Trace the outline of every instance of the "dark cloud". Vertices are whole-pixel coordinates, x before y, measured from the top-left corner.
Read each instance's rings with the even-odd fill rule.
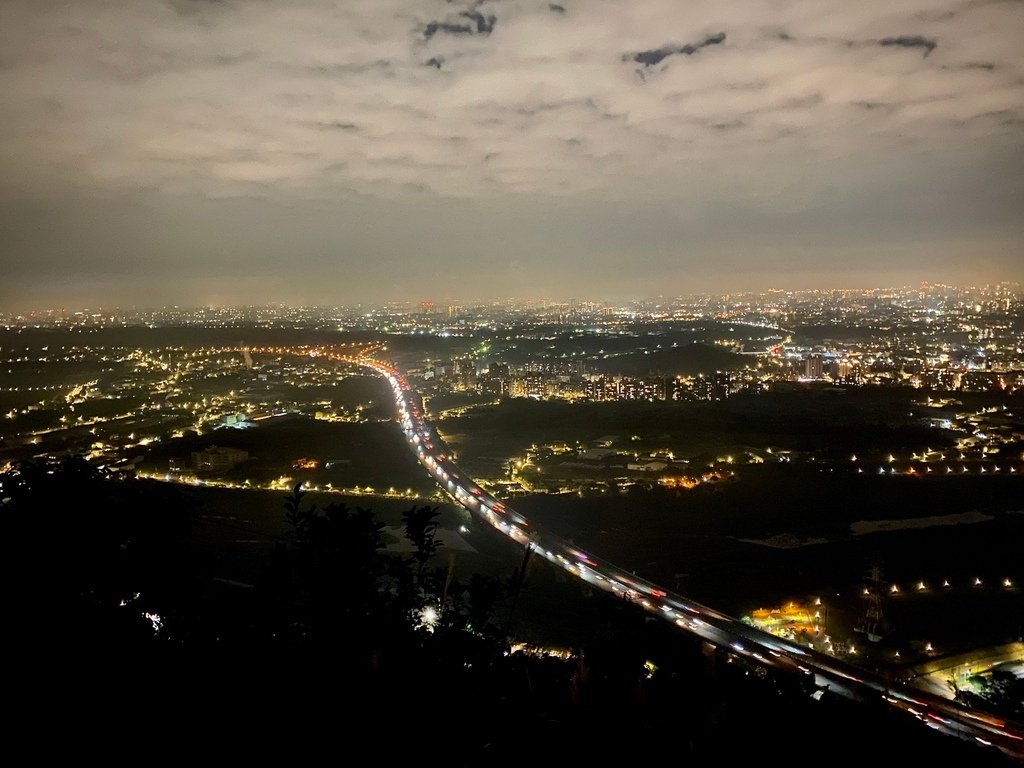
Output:
[[[549,3],[548,8],[551,12],[561,14],[566,14],[566,8],[559,4]]]
[[[349,122],[332,121],[330,122],[316,122],[315,125],[318,129],[325,130],[338,130],[348,132],[354,132],[359,130],[359,128],[356,124]]]
[[[430,21],[423,30],[423,37],[428,40],[432,38],[439,32],[457,36],[462,35],[478,35],[487,36],[492,32],[497,20],[496,16],[492,14],[487,16],[475,10],[459,12],[458,17],[468,21]]]
[[[937,43],[934,39],[930,39],[922,36],[915,36],[899,35],[901,36],[883,38],[879,41],[879,45],[884,46],[891,46],[909,48],[924,48],[924,57],[926,57],[937,47]]]
[[[476,26],[476,33],[484,35],[490,34],[493,30],[496,22],[496,16],[492,14],[485,17],[484,15],[476,11],[466,11],[460,15],[475,22]]]
[[[433,56],[425,62],[425,65],[440,70],[444,62],[444,58],[440,56]]]
[[[442,32],[455,35],[468,35],[473,33],[473,29],[471,25],[464,23],[430,21],[426,26],[423,32],[423,37],[429,40],[439,32]]]
[[[992,72],[995,68],[995,64],[991,62],[968,62],[963,64],[953,65],[946,65],[942,67],[942,69],[949,70],[982,70]]]
[[[649,67],[657,65],[667,57],[678,54],[690,56],[709,46],[722,44],[726,39],[726,34],[722,32],[717,34],[707,36],[704,40],[698,43],[681,45],[667,45],[660,48],[647,50],[625,55],[623,60],[636,62],[644,67]]]

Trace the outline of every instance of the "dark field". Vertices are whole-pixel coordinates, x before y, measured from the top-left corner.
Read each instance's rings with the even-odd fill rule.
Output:
[[[142,466],[151,471],[165,473],[171,458],[190,458],[191,452],[215,445],[249,451],[251,459],[222,476],[238,483],[248,479],[261,482],[285,475],[297,480],[351,487],[357,485],[385,489],[392,487],[433,493],[434,485],[407,447],[401,433],[393,423],[330,423],[302,417],[285,417],[264,422],[249,430],[221,429],[196,437],[194,433],[150,446]],[[297,470],[292,466],[299,458],[311,458],[321,462],[317,470]],[[330,459],[340,459],[330,470],[325,465]]]
[[[955,435],[926,423],[933,414],[911,402],[921,396],[909,390],[845,389],[831,387],[827,390],[810,389],[757,396],[739,396],[715,403],[658,402],[574,403],[509,398],[498,406],[477,409],[461,416],[442,420],[438,428],[457,450],[466,469],[493,477],[498,468],[493,458],[522,455],[531,444],[588,442],[603,437],[617,437],[635,451],[661,449],[673,451],[678,457],[699,457],[703,454],[719,455],[749,448],[811,452],[822,458],[847,458],[854,453],[867,457],[949,446]]]
[[[277,542],[284,540],[289,529],[284,506],[288,493],[281,491],[247,490],[178,486],[185,497],[196,505],[197,522],[192,535],[199,548],[213,557],[215,574],[217,578],[250,583],[257,579],[270,551]],[[401,527],[401,515],[412,507],[428,504],[441,512],[438,527],[455,532],[464,524],[472,529],[462,538],[480,554],[460,551],[457,556],[460,564],[464,560],[476,570],[489,572],[511,570],[518,558],[495,537],[480,536],[469,514],[459,507],[434,500],[424,501],[310,492],[304,498],[304,505],[316,504],[322,508],[331,503],[343,503],[352,508],[372,509],[378,521],[389,527]],[[441,559],[446,562],[450,553],[442,550]]]
[[[719,347],[696,343],[691,343],[684,346],[633,351],[595,361],[591,367],[596,371],[611,374],[619,374],[629,376],[646,376],[650,374],[671,376],[709,374],[722,370],[735,370],[743,367],[751,361],[740,354],[735,354]]]

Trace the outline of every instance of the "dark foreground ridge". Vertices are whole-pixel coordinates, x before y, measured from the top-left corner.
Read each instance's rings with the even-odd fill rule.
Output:
[[[188,497],[170,485],[110,477],[79,458],[22,463],[0,477],[3,514],[17,547],[18,579],[8,582],[13,633],[25,650],[9,688],[33,729],[57,721],[71,740],[49,743],[46,749],[87,749],[116,733],[124,748],[146,742],[166,751],[207,744],[245,751],[272,747],[303,755],[331,746],[338,755],[376,753],[382,759],[442,755],[449,764],[520,763],[526,753],[536,753],[541,764],[568,759],[603,760],[610,754],[770,760],[781,751],[836,748],[865,761],[885,742],[921,759],[953,758],[974,765],[1002,765],[1002,757],[908,724],[901,713],[853,704],[826,693],[818,698],[798,679],[773,673],[675,631],[626,602],[598,594],[585,603],[586,640],[567,659],[512,652],[517,595],[550,569],[530,567],[502,578],[453,575],[431,558],[437,547],[434,509],[414,506],[404,517],[412,553],[405,557],[387,554],[373,513],[339,504],[315,509],[296,491],[284,501],[291,531],[267,550],[262,576],[251,588],[226,585],[217,580],[219,555],[196,546],[197,518]],[[579,592],[568,588],[559,600],[582,600]]]

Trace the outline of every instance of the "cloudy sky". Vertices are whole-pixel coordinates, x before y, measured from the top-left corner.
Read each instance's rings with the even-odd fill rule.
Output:
[[[561,0],[557,3],[526,0],[84,0],[1,0],[0,13],[0,311],[59,306],[296,302],[310,303],[518,296],[618,298],[774,287],[857,286],[932,281],[980,282],[1024,278],[1024,3],[1019,0]]]

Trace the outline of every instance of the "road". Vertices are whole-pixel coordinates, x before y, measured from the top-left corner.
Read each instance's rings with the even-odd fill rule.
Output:
[[[778,671],[812,678],[815,686],[860,701],[883,701],[932,729],[1000,751],[1024,761],[1024,726],[961,705],[848,664],[832,656],[761,631],[695,601],[662,588],[573,545],[562,538],[536,529],[525,517],[481,488],[451,460],[448,448],[424,418],[417,395],[402,373],[387,363],[365,357],[331,353],[329,358],[369,368],[389,380],[399,420],[411,450],[437,483],[462,506],[519,545],[593,587],[607,591],[717,647]]]

